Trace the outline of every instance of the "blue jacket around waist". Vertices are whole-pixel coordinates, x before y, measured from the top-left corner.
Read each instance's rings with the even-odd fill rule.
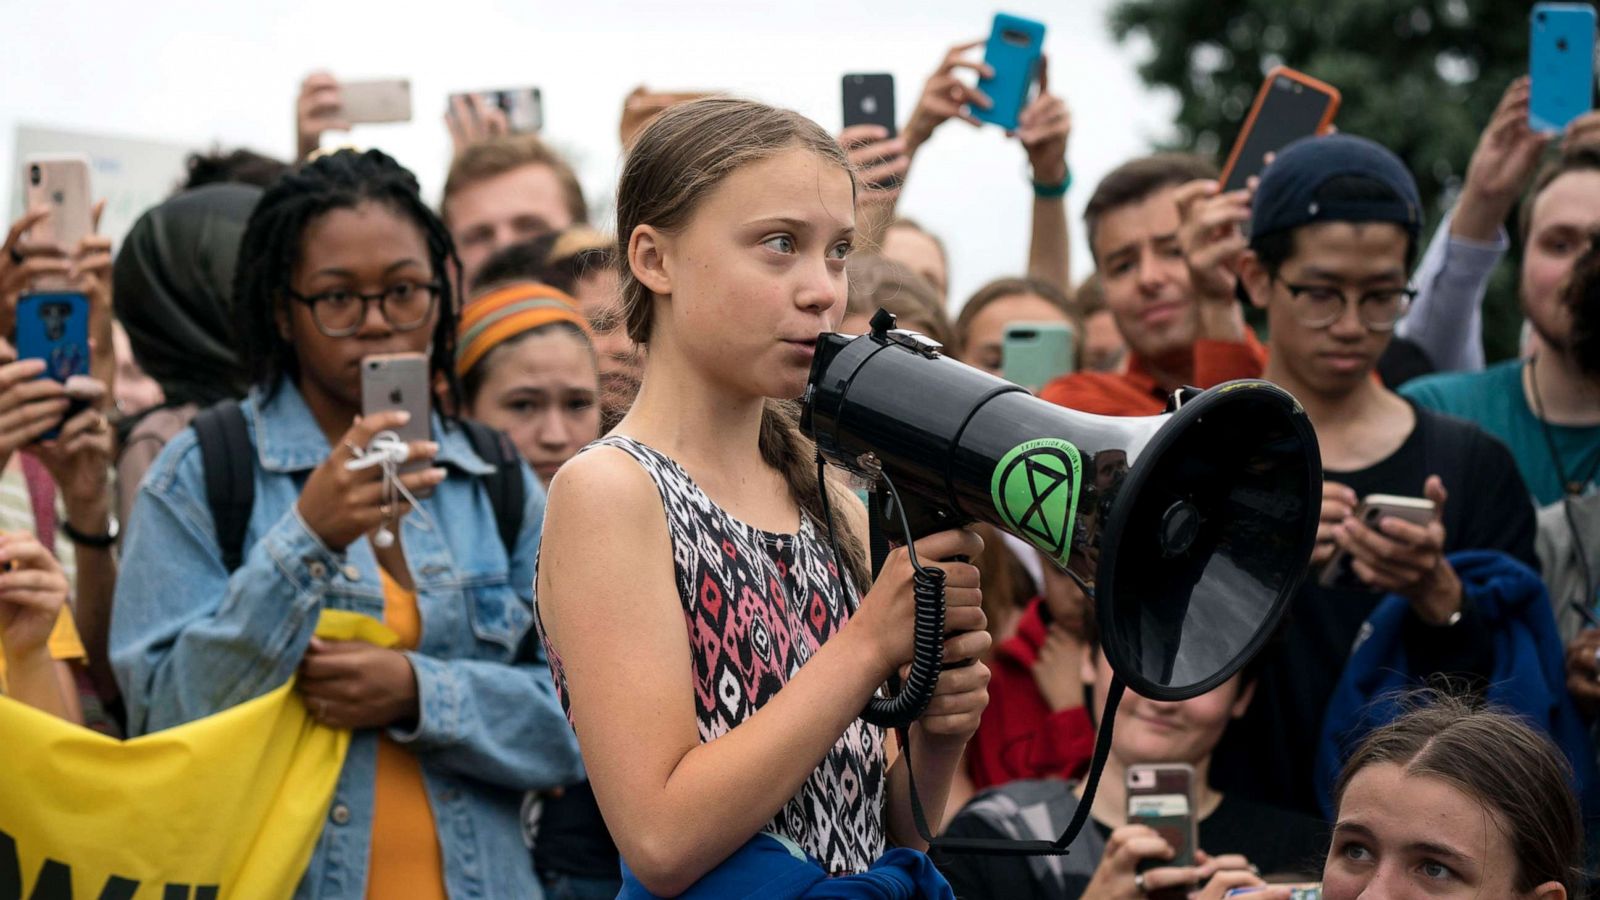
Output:
[[[304,655],[321,609],[344,609],[382,619],[384,599],[376,559],[365,538],[334,554],[310,531],[294,507],[306,479],[329,452],[327,441],[295,386],[285,382],[270,399],[254,390],[242,406],[256,448],[255,495],[240,568],[229,575],[221,559],[195,434],[188,429],[170,442],[146,475],[129,527],[115,599],[110,652],[133,734],[143,734],[202,718],[265,693],[289,679]],[[422,504],[435,526],[416,510],[402,519],[402,538],[416,589],[422,628],[419,648],[408,653],[418,684],[420,712],[414,730],[388,732],[421,760],[452,898],[541,897],[518,821],[523,792],[573,783],[582,777],[576,742],[561,710],[539,642],[524,639],[531,625],[533,568],[543,518],[544,492],[524,465],[527,505],[515,551],[508,560],[481,476],[491,470],[459,427],[446,429],[436,415],[431,430],[448,477]],[[378,731],[360,731],[353,738],[323,833],[296,896],[302,898],[363,898],[368,867]]]
[[[1499,551],[1472,550],[1450,554],[1449,560],[1461,581],[1464,594],[1493,634],[1493,666],[1486,689],[1489,703],[1518,715],[1554,740],[1574,768],[1578,795],[1588,816],[1600,811],[1593,749],[1589,733],[1566,689],[1565,654],[1542,580],[1530,567]],[[1424,686],[1429,672],[1412,672],[1402,641],[1402,626],[1410,604],[1403,596],[1391,595],[1383,599],[1363,626],[1362,634],[1327,708],[1316,768],[1318,795],[1328,816],[1334,815],[1332,794],[1342,765],[1367,734],[1401,714],[1395,697],[1405,689]]]
[[[758,898],[762,900],[956,900],[952,888],[926,854],[906,848],[893,848],[873,863],[867,872],[829,879],[821,863],[784,837],[764,832],[757,834],[678,897],[682,900],[730,900],[734,898]],[[636,879],[623,861],[623,888],[617,900],[660,900]]]

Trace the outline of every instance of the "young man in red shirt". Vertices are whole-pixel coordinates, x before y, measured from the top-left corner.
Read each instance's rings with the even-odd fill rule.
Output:
[[[1250,191],[1219,194],[1214,169],[1205,161],[1188,155],[1164,154],[1133,160],[1110,173],[1097,187],[1084,214],[1089,245],[1096,261],[1106,303],[1129,349],[1129,363],[1124,373],[1077,372],[1059,378],[1041,390],[1041,398],[1082,411],[1108,415],[1143,416],[1163,413],[1170,393],[1183,386],[1209,387],[1237,378],[1261,377],[1266,352],[1246,326],[1230,263],[1247,247],[1239,224],[1249,217]]]

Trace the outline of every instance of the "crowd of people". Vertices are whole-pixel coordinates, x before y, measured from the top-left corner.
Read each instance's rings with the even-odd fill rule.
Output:
[[[185,184],[139,219],[116,250],[98,235],[65,247],[32,237],[48,210],[27,210],[0,247],[0,334],[12,334],[17,300],[41,277],[64,278],[90,301],[90,373],[59,381],[0,338],[0,683],[7,698],[120,738],[203,720],[291,681],[314,721],[353,736],[298,897],[733,896],[741,872],[786,879],[897,877],[901,897],[1291,897],[1289,883],[1321,882],[1322,897],[1584,897],[1600,811],[1595,731],[1600,703],[1600,112],[1553,136],[1529,130],[1527,78],[1506,87],[1452,206],[1434,230],[1405,159],[1360,135],[1313,136],[1283,148],[1245,190],[1223,192],[1211,159],[1170,152],[1126,161],[1094,186],[1082,221],[1095,274],[1070,284],[1067,193],[1073,117],[1043,68],[1013,135],[1030,167],[1030,244],[970,298],[950,298],[946,245],[963,240],[896,215],[922,146],[990,99],[971,84],[975,44],[944,55],[899,134],[859,125],[834,136],[799,114],[732,97],[629,96],[613,223],[596,223],[573,168],[535,134],[512,134],[493,108],[454,110],[455,156],[436,209],[403,164],[378,149],[321,149],[340,121],[340,82],[323,72],[304,79],[294,162],[243,151],[195,155]],[[1042,399],[1102,416],[1155,416],[1178,388],[1260,377],[1294,394],[1315,428],[1325,478],[1312,566],[1274,637],[1239,675],[1182,703],[1127,696],[1085,828],[1066,856],[985,856],[926,849],[919,821],[950,837],[1053,840],[1078,812],[1113,672],[1098,642],[1092,556],[1074,552],[1070,574],[1026,543],[986,525],[933,534],[913,547],[947,582],[948,667],[926,712],[900,736],[858,718],[870,696],[912,659],[914,564],[902,546],[873,574],[858,487],[820,468],[796,416],[820,332],[861,333],[880,307],[969,365],[1002,376],[1007,325],[1068,325],[1077,363],[1037,391]],[[424,437],[404,444],[405,466],[354,465],[412,422],[399,410],[363,415],[363,359],[402,352],[425,357],[432,389]],[[1129,816],[1128,771],[1154,763],[1192,766],[1195,854]],[[1512,253],[1526,334],[1519,358],[1485,360],[1480,312],[1491,274]],[[399,639],[393,648],[316,636],[323,609],[380,619]],[[1426,521],[1363,511],[1375,494],[1427,501]]]

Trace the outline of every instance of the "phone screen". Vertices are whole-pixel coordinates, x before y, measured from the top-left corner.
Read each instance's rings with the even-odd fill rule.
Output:
[[[1335,97],[1287,76],[1274,74],[1265,87],[1265,96],[1236,143],[1236,149],[1231,158],[1231,167],[1225,178],[1223,191],[1243,190],[1251,176],[1259,175],[1265,166],[1265,155],[1281,150],[1296,140],[1316,134],[1327,116]]]

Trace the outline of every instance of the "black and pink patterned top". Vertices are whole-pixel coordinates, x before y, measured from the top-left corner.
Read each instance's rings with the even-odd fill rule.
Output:
[[[647,471],[661,494],[673,548],[676,579],[692,653],[696,711],[701,742],[710,742],[733,729],[771,700],[819,647],[846,622],[858,603],[849,575],[839,573],[824,533],[804,514],[798,534],[767,533],[733,518],[716,505],[672,459],[630,438],[613,434],[595,443],[625,451]],[[835,874],[862,873],[884,850],[883,810],[885,783],[883,731],[856,719],[800,789],[765,830],[789,838]],[[545,646],[563,706],[569,703],[560,658],[545,638]],[[618,649],[627,647],[626,635],[618,635]]]

